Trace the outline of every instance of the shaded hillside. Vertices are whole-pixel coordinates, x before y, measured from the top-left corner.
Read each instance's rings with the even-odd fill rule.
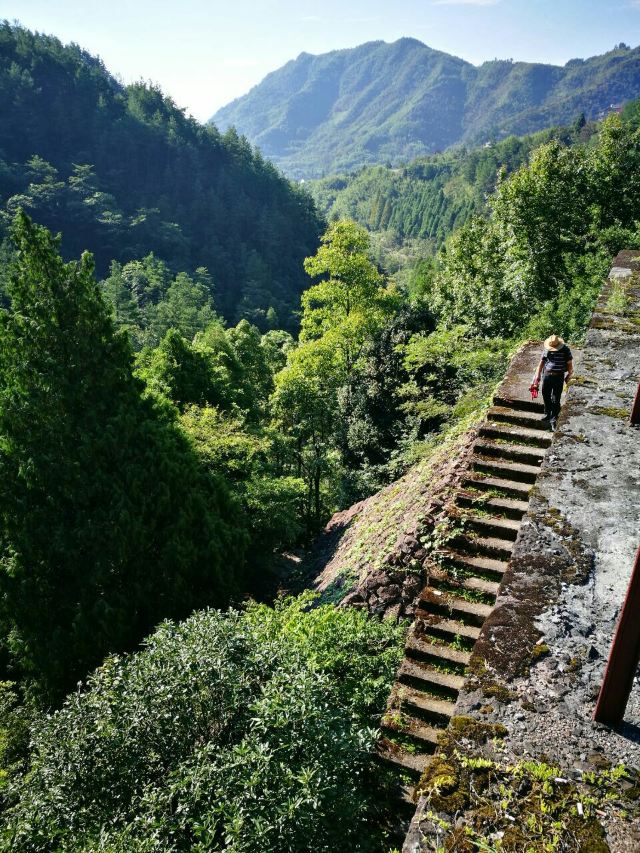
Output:
[[[245,316],[259,323],[273,306],[282,325],[293,327],[292,311],[298,307],[300,293],[308,283],[301,261],[316,249],[321,223],[308,196],[290,184],[232,131],[222,137],[215,128],[198,124],[154,87],[138,83],[125,87],[107,72],[101,61],[79,48],[4,22],[0,32],[0,232],[19,205],[52,230],[63,232],[63,252],[70,258],[89,248],[95,255],[99,275],[105,274],[111,259],[125,262],[153,252],[177,271],[207,267],[214,284],[216,305],[231,321]]]
[[[304,53],[267,77],[250,92],[218,111],[211,120],[223,129],[234,126],[287,172],[296,177],[313,177],[366,164],[406,160],[441,150],[458,142],[476,142],[513,133],[524,134],[573,121],[581,112],[594,119],[614,104],[634,98],[640,91],[640,49],[621,46],[597,58],[572,60],[563,67],[540,64],[496,60],[476,67],[461,59],[432,49],[415,39],[404,38],[390,44],[380,41],[316,56]]]

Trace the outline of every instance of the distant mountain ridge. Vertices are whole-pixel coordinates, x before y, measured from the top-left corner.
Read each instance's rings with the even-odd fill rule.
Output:
[[[462,59],[431,48],[416,39],[404,38],[390,44],[381,40],[316,56],[303,53],[266,77],[247,94],[219,110],[210,120],[223,130],[233,126],[293,178],[308,178],[374,163],[405,161],[444,149],[459,142],[475,143],[513,133],[520,135],[571,122],[584,112],[587,119],[595,119],[615,105],[640,96],[640,47],[619,46],[600,56],[571,60],[564,66],[495,60],[477,67]]]

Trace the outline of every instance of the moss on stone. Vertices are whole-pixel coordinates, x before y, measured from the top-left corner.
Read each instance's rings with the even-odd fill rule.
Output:
[[[480,655],[474,654],[470,662],[468,670],[469,674],[468,688],[472,690],[481,690],[484,697],[494,699],[504,704],[508,704],[518,697],[517,693],[508,689],[508,687],[495,676],[488,667],[484,659]]]
[[[574,817],[568,821],[567,830],[571,833],[576,840],[576,849],[583,853],[610,853],[610,848],[606,841],[606,836],[603,828],[599,822],[594,817],[586,820],[580,817]]]
[[[593,406],[588,409],[589,413],[620,419],[628,419],[630,414],[629,409],[615,407]]]
[[[418,785],[418,792],[428,798],[430,805],[435,811],[447,814],[454,814],[464,809],[469,801],[469,790],[468,785],[461,785],[459,769],[454,762],[440,756],[434,756],[429,761]]]
[[[444,736],[444,745],[451,745],[448,739],[452,738],[454,742],[462,738],[477,745],[481,745],[494,738],[504,738],[507,733],[506,727],[500,724],[491,724],[480,721],[468,715],[459,715],[451,718],[448,729],[439,737],[440,743]]]
[[[553,531],[562,540],[562,544],[571,560],[558,560],[561,575],[561,580],[566,583],[582,584],[587,581],[591,573],[593,562],[592,553],[585,547],[580,531],[569,522],[559,509],[547,505],[546,511],[538,513],[538,517],[542,523]]]
[[[573,374],[568,384],[571,386],[575,386],[596,385],[597,383],[595,380],[581,374]]]
[[[500,839],[499,849],[507,851],[572,850],[590,853],[605,853],[609,850],[604,829],[597,815],[613,814],[622,819],[638,819],[638,809],[634,804],[627,813],[619,808],[625,787],[637,781],[638,774],[621,766],[600,772],[585,774],[585,782],[577,783],[562,778],[558,767],[545,761],[529,759],[507,765],[494,758],[480,757],[473,744],[465,749],[458,748],[440,753],[431,760],[419,785],[428,802],[427,820],[439,829],[438,850],[450,851],[486,849],[487,836],[497,834]],[[466,731],[475,729],[467,718],[459,718],[457,726]]]
[[[533,647],[532,654],[532,659],[535,661],[539,659],[544,656],[548,655],[550,652],[549,646],[546,643],[542,642],[537,644]]]

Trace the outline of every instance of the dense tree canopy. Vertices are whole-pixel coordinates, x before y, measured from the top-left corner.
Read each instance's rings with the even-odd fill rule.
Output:
[[[19,213],[11,230],[17,253],[8,277],[11,307],[0,315],[0,513],[2,633],[16,666],[46,695],[58,697],[109,651],[132,648],[161,617],[181,617],[204,603],[224,604],[236,586],[246,544],[244,531],[232,523],[235,507],[221,478],[204,475],[188,442],[170,418],[142,396],[142,384],[132,376],[132,356],[126,336],[116,334],[93,277],[92,258],[84,254],[80,262],[65,264],[58,253],[58,244],[47,231]]]
[[[584,323],[593,299],[593,286],[599,287],[597,278],[589,285],[584,276],[584,263],[600,254],[605,260],[622,246],[635,246],[640,215],[636,185],[640,171],[640,133],[614,115],[603,123],[595,145],[567,147],[553,141],[535,150],[530,162],[500,184],[491,202],[491,215],[486,219],[476,218],[459,230],[452,238],[445,251],[433,296],[437,310],[445,323],[465,323],[475,333],[513,336],[532,318],[553,304],[561,313],[558,319],[567,326],[564,331],[570,336],[574,320],[566,313],[573,301],[580,309],[574,317],[579,327]]]
[[[378,853],[384,827],[384,779],[370,758],[378,721],[401,653],[402,628],[368,619],[364,613],[327,606],[309,610],[309,597],[271,607],[253,605],[243,613],[204,611],[179,625],[165,622],[149,639],[144,650],[128,658],[109,657],[91,678],[87,692],[72,694],[58,713],[40,720],[35,728],[31,773],[16,778],[7,796],[12,804],[0,824],[0,850],[15,853],[98,853],[149,853],[153,851],[250,853],[348,850]]]
[[[76,257],[87,248],[94,253],[98,274],[105,275],[112,260],[123,264],[153,253],[177,273],[206,268],[215,284],[217,309],[231,321],[247,317],[266,331],[274,311],[285,328],[295,329],[294,311],[305,282],[301,259],[315,250],[322,225],[308,194],[290,183],[233,131],[221,136],[214,127],[200,125],[153,86],[139,82],[125,87],[109,74],[101,62],[75,45],[64,46],[56,39],[0,21],[0,237],[19,206],[63,238],[62,249],[66,257]]]

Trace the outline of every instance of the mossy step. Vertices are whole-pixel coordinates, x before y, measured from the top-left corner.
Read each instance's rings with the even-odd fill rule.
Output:
[[[468,625],[459,620],[446,618],[436,614],[432,614],[421,610],[416,615],[416,621],[419,621],[423,628],[431,634],[444,637],[451,640],[457,636],[475,641],[478,637],[480,632],[480,628],[476,626]]]
[[[542,462],[545,456],[546,450],[542,448],[528,447],[521,445],[500,443],[487,439],[478,439],[474,445],[474,453],[480,456],[489,456],[501,459],[508,460],[534,466],[539,466]]]
[[[491,421],[496,421],[525,427],[531,429],[544,430],[549,431],[549,426],[548,422],[543,421],[540,415],[515,410],[508,407],[498,406],[494,406],[487,411],[487,419]]]
[[[474,455],[472,459],[472,464],[475,471],[501,477],[502,479],[506,479],[533,484],[535,481],[539,472],[539,467],[524,464],[516,462],[511,462]]]
[[[526,513],[528,509],[528,501],[520,500],[515,498],[499,497],[489,497],[481,498],[477,494],[467,493],[460,491],[456,496],[456,504],[462,507],[469,508],[480,508],[495,515],[501,515],[519,521]]]
[[[410,633],[407,638],[405,645],[405,654],[410,658],[426,661],[433,661],[463,667],[467,666],[470,662],[471,656],[470,652],[464,650],[456,649],[450,646],[431,642],[427,639],[419,636],[414,633]]]
[[[515,410],[536,413],[544,414],[544,403],[541,401],[503,397],[496,393],[493,398],[493,405],[508,408]]]
[[[486,421],[479,429],[479,435],[488,438],[507,439],[517,444],[532,445],[544,447],[548,447],[551,443],[552,439],[552,433],[537,429],[500,423],[496,421]]]
[[[480,556],[462,553],[454,550],[447,550],[441,552],[442,557],[447,561],[464,569],[478,573],[486,573],[498,575],[501,579],[508,567],[508,560],[502,560],[484,556]]]
[[[442,727],[438,727],[430,726],[420,719],[405,713],[400,714],[391,712],[386,714],[383,718],[382,723],[382,728],[394,732],[401,734],[414,740],[421,744],[423,751],[432,751],[438,744],[438,740],[443,731]]]
[[[396,701],[400,703],[400,708],[403,710],[407,708],[411,709],[430,719],[437,720],[446,725],[449,719],[453,716],[455,708],[455,702],[433,697],[426,693],[404,686],[394,688]]]
[[[496,557],[502,560],[508,560],[511,556],[514,544],[513,541],[496,537],[468,536],[461,535],[453,539],[451,543],[458,553],[462,552],[472,556],[481,556]]]
[[[473,472],[464,478],[462,482],[464,487],[476,489],[482,491],[487,491],[498,492],[502,494],[527,500],[532,485],[507,479],[482,475],[478,471],[474,476]]]
[[[439,584],[445,584],[449,585],[472,592],[482,593],[496,597],[499,589],[499,584],[498,582],[481,577],[474,576],[462,578],[457,578],[446,572],[446,570],[439,570],[429,569],[428,581],[430,585],[437,588]],[[504,566],[509,565],[505,563]]]
[[[419,682],[456,692],[459,692],[465,681],[464,677],[438,670],[428,664],[416,662],[405,658],[402,662],[398,672],[398,681],[405,682],[408,680]]]
[[[464,516],[466,528],[476,531],[483,534],[492,535],[500,539],[505,539],[513,542],[516,538],[521,525],[520,521],[501,517],[477,515],[471,513]]]
[[[450,616],[460,619],[466,623],[481,626],[492,610],[492,606],[479,602],[471,601],[453,594],[443,593],[428,587],[422,591],[420,598],[420,607],[416,614],[416,618],[421,618],[422,613],[431,613],[443,616]]]
[[[431,754],[413,753],[407,751],[398,745],[383,737],[378,744],[376,752],[378,758],[416,777],[420,777]]]

